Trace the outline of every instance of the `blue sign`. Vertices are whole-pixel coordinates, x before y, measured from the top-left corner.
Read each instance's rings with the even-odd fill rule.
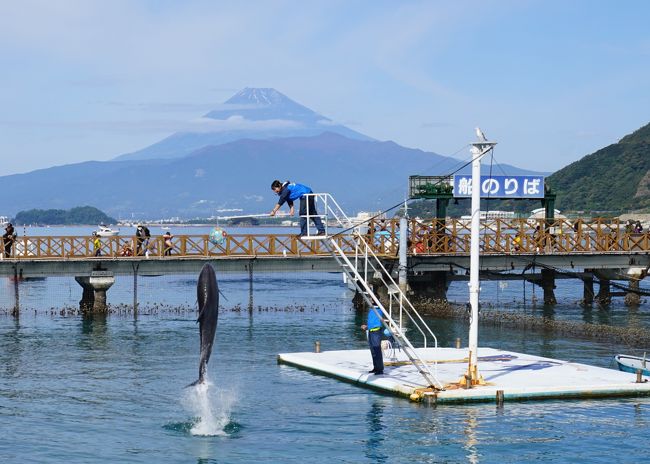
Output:
[[[515,198],[540,199],[544,197],[544,176],[481,176],[481,198],[498,198],[502,199]],[[455,175],[453,178],[453,196],[461,198],[464,197],[471,197],[472,193],[472,175]]]

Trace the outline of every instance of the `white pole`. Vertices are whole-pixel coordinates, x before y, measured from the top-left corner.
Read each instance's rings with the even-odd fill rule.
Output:
[[[403,216],[400,220],[399,233],[400,233],[399,242],[399,252],[398,281],[399,289],[406,294],[407,288],[407,267],[408,263],[407,258],[407,246],[408,224],[408,220]]]
[[[477,127],[476,131],[481,142],[472,144],[472,181],[471,214],[470,259],[470,275],[469,290],[471,314],[469,336],[469,364],[468,381],[474,384],[481,382],[478,372],[478,329],[480,284],[479,280],[480,210],[480,197],[481,193],[480,176],[481,158],[492,149],[495,143],[487,142],[482,132]]]

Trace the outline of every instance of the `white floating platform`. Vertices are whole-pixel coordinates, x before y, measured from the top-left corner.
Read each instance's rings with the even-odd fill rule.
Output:
[[[278,362],[287,364],[391,394],[408,397],[414,394],[418,395],[420,400],[433,404],[495,401],[500,390],[505,401],[512,400],[555,399],[636,396],[650,396],[650,383],[645,376],[642,383],[636,383],[636,374],[610,369],[490,348],[479,348],[479,371],[487,384],[466,389],[458,386],[458,381],[467,371],[467,349],[445,348],[417,348],[418,355],[429,364],[431,370],[445,387],[443,391],[428,389],[424,379],[401,351],[397,350],[394,357],[384,357],[385,368],[383,376],[367,373],[373,367],[369,349],[278,354]]]

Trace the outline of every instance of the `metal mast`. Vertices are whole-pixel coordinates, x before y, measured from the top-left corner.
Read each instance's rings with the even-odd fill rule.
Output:
[[[472,144],[472,181],[470,259],[470,276],[469,289],[471,313],[470,320],[468,356],[469,364],[465,380],[468,386],[485,383],[478,371],[478,333],[479,299],[480,284],[479,279],[480,205],[481,187],[480,174],[481,160],[484,155],[494,148],[495,142],[488,142],[482,131],[477,126],[476,133],[479,141]]]

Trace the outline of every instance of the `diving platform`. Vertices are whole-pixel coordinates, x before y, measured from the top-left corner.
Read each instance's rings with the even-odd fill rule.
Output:
[[[388,394],[404,397],[430,405],[481,402],[503,403],[508,401],[580,399],[622,397],[650,396],[650,383],[645,375],[638,383],[636,374],[574,362],[554,359],[485,347],[478,350],[478,365],[486,385],[475,385],[467,389],[459,385],[459,379],[465,375],[468,365],[467,348],[416,348],[418,355],[429,367],[444,386],[444,390],[436,390],[429,388],[424,379],[404,353],[398,350],[388,356],[384,353],[384,375],[375,375],[367,372],[373,366],[369,349],[294,353],[283,353],[278,355],[278,363],[289,365]]]

